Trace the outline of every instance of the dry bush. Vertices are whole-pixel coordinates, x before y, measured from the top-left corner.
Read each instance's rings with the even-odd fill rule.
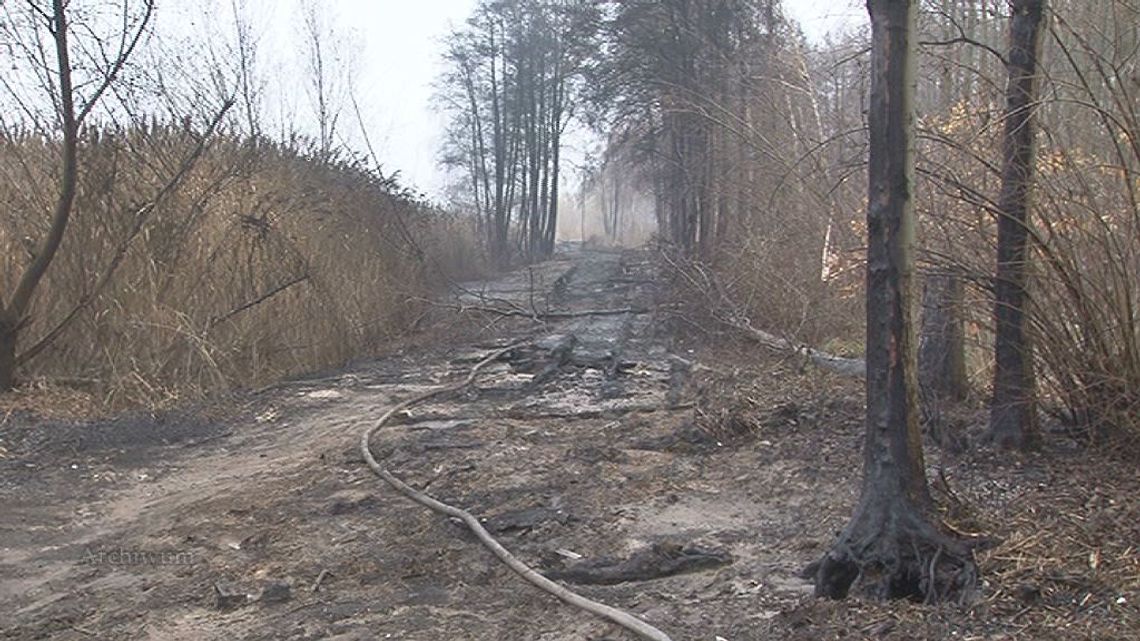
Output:
[[[817,214],[822,210],[815,200],[800,194],[790,198],[777,194],[774,209],[764,210],[764,218],[749,226],[736,237],[724,243],[715,260],[715,270],[727,300],[734,301],[739,310],[746,315],[755,327],[811,345],[855,356],[862,353],[862,274],[858,267],[863,261],[860,249],[831,245],[825,255],[826,221]]]
[[[1105,12],[1079,3],[1058,12],[1048,44],[1054,63],[1048,80],[1055,100],[1044,109],[1046,144],[1039,158],[1038,221],[1035,238],[1039,264],[1034,320],[1040,360],[1051,392],[1067,409],[1067,417],[1097,440],[1118,445],[1140,446],[1140,302],[1140,105],[1135,96],[1140,69],[1135,53],[1140,43],[1140,9],[1129,3],[1113,1]]]
[[[1097,441],[1140,443],[1140,340],[1136,332],[1140,291],[1140,208],[1137,197],[1140,156],[1140,110],[1133,96],[1137,65],[1131,54],[1140,38],[1137,28],[1106,30],[1102,22],[1114,13],[1083,5],[1060,3],[1055,7],[1056,20],[1046,45],[1046,77],[1038,112],[1042,128],[1033,197],[1032,330],[1044,409],[1056,413]],[[979,84],[977,93],[923,119],[918,197],[924,263],[930,268],[954,268],[969,281],[966,315],[974,387],[984,389],[989,383],[992,364],[992,278],[994,263],[1002,121],[1000,76]],[[1136,12],[1122,3],[1112,3],[1117,11]]]
[[[851,229],[842,230],[834,227],[830,234],[820,196],[807,189],[778,187],[769,193],[760,188],[738,190],[749,214],[720,243],[709,259],[687,259],[670,246],[663,253],[673,281],[674,299],[686,309],[684,313],[702,324],[711,322],[750,327],[843,356],[861,357],[863,349],[863,250]],[[759,185],[804,185],[775,175]]]
[[[41,352],[23,367],[23,377],[65,381],[95,390],[107,405],[152,404],[229,387],[257,387],[296,373],[337,365],[375,349],[410,325],[421,311],[417,302],[450,275],[478,273],[481,264],[472,232],[464,222],[436,212],[358,163],[323,159],[297,146],[227,135],[213,137],[177,185],[168,184],[202,141],[185,127],[153,125],[84,133],[81,152],[81,181],[72,224],[36,299],[21,349],[27,349],[71,313],[76,318]],[[12,173],[0,182],[0,200],[8,217],[0,219],[3,278],[11,279],[30,255],[26,239],[38,237],[55,188],[55,144],[30,134],[0,139],[0,165]]]

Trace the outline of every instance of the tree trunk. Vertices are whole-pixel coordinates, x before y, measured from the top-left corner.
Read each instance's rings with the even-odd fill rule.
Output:
[[[9,321],[0,320],[0,391],[7,391],[13,389],[15,384],[15,374],[17,362],[16,353],[18,338],[18,332]]]
[[[559,200],[560,192],[558,188],[559,184],[560,170],[560,132],[555,132],[555,137],[552,143],[552,174],[551,178],[552,186],[549,196],[550,200],[548,208],[548,225],[544,242],[544,254],[548,257],[554,254],[559,212]]]
[[[616,244],[620,235],[619,231],[620,199],[620,177],[619,170],[615,165],[613,172],[613,199],[609,206],[609,211],[606,217],[605,233],[608,241],[612,244]]]
[[[871,96],[868,114],[870,131],[868,230],[866,363],[866,431],[864,447],[864,475],[860,500],[851,521],[815,569],[816,596],[844,598],[858,578],[862,588],[876,598],[906,598],[933,601],[954,597],[975,585],[975,573],[971,551],[938,530],[934,523],[933,506],[926,481],[917,413],[916,365],[911,312],[914,231],[913,196],[913,121],[915,0],[867,0],[872,26]]]
[[[1027,296],[1029,237],[1028,203],[1034,168],[1034,144],[1035,130],[1033,113],[1037,81],[1036,77],[1045,0],[1011,0],[1009,70],[1003,151],[1002,187],[1000,192],[995,287],[995,365],[989,436],[998,447],[1020,449],[1031,445],[1036,435],[1036,396],[1032,345],[1028,329]]]
[[[922,321],[919,345],[919,376],[920,386],[924,393],[942,399],[959,401],[965,399],[968,391],[966,382],[963,321],[962,317],[963,281],[959,275],[949,269],[928,274],[925,279],[922,302]]]
[[[922,299],[922,315],[918,354],[919,383],[924,426],[928,434],[945,449],[956,451],[965,445],[965,435],[960,431],[951,431],[942,418],[944,405],[964,400],[968,393],[965,365],[965,346],[962,314],[963,284],[962,277],[951,268],[926,274]]]
[[[10,391],[14,385],[17,362],[16,350],[19,332],[35,292],[55,257],[68,226],[77,189],[78,173],[78,132],[83,113],[77,116],[75,107],[68,38],[69,25],[64,0],[52,0],[51,28],[56,52],[59,75],[56,102],[63,134],[62,165],[59,190],[49,230],[37,249],[35,256],[23,272],[8,302],[0,302],[0,391]]]

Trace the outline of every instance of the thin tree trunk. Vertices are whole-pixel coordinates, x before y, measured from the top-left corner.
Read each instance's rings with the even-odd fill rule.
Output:
[[[943,421],[943,409],[947,404],[964,400],[968,393],[966,375],[964,329],[962,311],[964,286],[962,276],[951,268],[926,274],[922,297],[922,313],[918,360],[922,413],[927,433],[946,450],[957,450],[965,444],[965,435],[960,432],[951,432],[948,424]]]
[[[557,224],[559,213],[559,188],[558,190],[560,167],[560,142],[555,142],[552,152],[553,156],[552,173],[551,179],[553,186],[549,194],[548,219],[548,225],[544,242],[544,253],[547,257],[554,253],[555,243],[557,232]]]
[[[618,239],[619,235],[620,196],[621,190],[620,174],[619,169],[615,166],[612,170],[613,196],[608,208],[608,213],[606,217],[605,231],[607,239],[610,243],[616,243]]]
[[[556,67],[555,92],[552,109],[551,130],[551,185],[549,196],[550,200],[548,208],[548,225],[545,240],[544,254],[548,256],[554,254],[558,218],[559,214],[561,143],[561,138],[563,127],[565,80],[562,74],[561,61]]]
[[[22,275],[10,299],[0,307],[0,391],[11,390],[15,382],[16,352],[20,332],[34,293],[56,255],[69,222],[77,189],[78,169],[78,128],[80,119],[76,114],[70,64],[66,9],[63,0],[54,0],[51,26],[58,64],[58,92],[57,99],[63,135],[62,164],[59,190],[49,230],[31,262]]]
[[[488,15],[487,20],[489,51],[489,69],[492,127],[492,141],[494,160],[494,192],[493,224],[491,225],[490,252],[497,265],[505,266],[507,259],[507,227],[509,223],[506,199],[506,180],[505,176],[507,148],[506,131],[506,117],[502,98],[499,93],[501,83],[498,75],[499,71],[498,58],[500,54],[496,45],[495,28],[495,19]],[[505,85],[503,91],[505,97],[506,89]]]
[[[10,325],[7,321],[0,320],[0,391],[7,391],[13,389],[15,385],[16,359],[16,352],[18,341],[18,330]]]
[[[919,375],[920,385],[924,393],[940,399],[953,400],[963,400],[967,393],[965,366],[963,321],[962,316],[963,282],[960,276],[952,270],[945,270],[928,274],[925,280],[922,302],[922,326],[919,345]]]
[[[1011,0],[1009,71],[1003,152],[1002,186],[999,201],[997,264],[995,282],[995,365],[989,433],[994,443],[1000,448],[1026,448],[1036,437],[1036,400],[1033,355],[1027,315],[1029,268],[1029,199],[1034,169],[1034,149],[1035,127],[1033,112],[1037,86],[1037,73],[1045,0]]]

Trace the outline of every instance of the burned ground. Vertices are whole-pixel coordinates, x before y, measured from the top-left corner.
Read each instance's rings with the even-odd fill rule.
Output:
[[[1055,434],[1038,455],[1000,460],[979,449],[953,459],[929,448],[930,476],[950,524],[994,537],[998,546],[978,555],[983,583],[976,603],[944,606],[816,601],[800,571],[824,552],[850,516],[859,486],[862,402],[860,385],[730,338],[686,335],[654,286],[656,268],[648,252],[590,250],[565,252],[554,260],[465,290],[435,314],[424,333],[382,357],[348,368],[156,417],[140,413],[103,421],[61,421],[10,412],[0,434],[0,578],[0,628],[8,639],[619,639],[624,632],[535,590],[497,562],[464,528],[398,496],[368,470],[355,446],[362,430],[399,400],[464,377],[473,364],[494,349],[523,340],[529,345],[487,368],[470,390],[412,408],[374,438],[373,449],[397,475],[432,495],[473,512],[519,558],[597,600],[629,610],[679,639],[1130,639],[1140,621],[1139,489],[1107,459]]]

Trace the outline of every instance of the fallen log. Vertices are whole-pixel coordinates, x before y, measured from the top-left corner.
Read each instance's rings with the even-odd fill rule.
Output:
[[[673,542],[662,542],[641,550],[625,559],[603,558],[579,562],[565,569],[547,570],[546,575],[550,578],[582,585],[613,585],[629,582],[641,582],[686,573],[703,571],[728,565],[733,561],[732,556],[722,550],[710,550],[690,545],[684,545]]]
[[[723,321],[729,326],[739,331],[747,337],[771,349],[799,354],[817,366],[842,375],[862,378],[866,377],[866,365],[864,359],[842,357],[818,350],[804,344],[795,342],[755,328],[748,321]]]

